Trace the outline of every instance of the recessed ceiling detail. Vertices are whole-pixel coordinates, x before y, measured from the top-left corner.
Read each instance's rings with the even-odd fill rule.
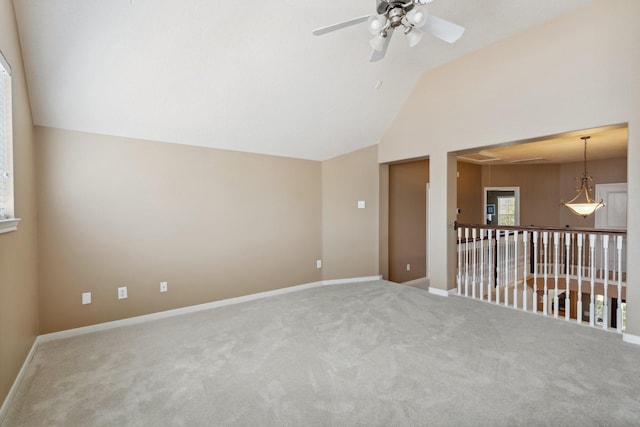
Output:
[[[480,152],[476,153],[474,153],[465,155],[463,156],[459,156],[459,159],[477,163],[482,163],[500,160],[502,158],[488,154],[484,154]]]

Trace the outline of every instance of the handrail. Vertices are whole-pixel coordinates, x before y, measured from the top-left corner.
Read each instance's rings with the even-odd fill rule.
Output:
[[[592,229],[594,228],[580,227],[564,227],[542,226],[510,226],[500,225],[478,224],[462,224],[455,221],[454,224],[454,231],[461,227],[464,228],[477,228],[497,230],[529,231],[547,231],[570,232],[576,232],[594,234],[622,235],[626,236],[627,230]]]

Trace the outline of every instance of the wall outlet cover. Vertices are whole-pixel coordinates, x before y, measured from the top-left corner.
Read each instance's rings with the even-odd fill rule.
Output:
[[[128,296],[127,291],[127,287],[125,286],[123,287],[119,287],[118,290],[118,299],[126,299]]]
[[[160,292],[167,292],[168,290],[168,282],[161,282],[160,285]]]
[[[92,303],[91,302],[91,292],[84,292],[86,293],[82,293],[82,303],[83,305]]]

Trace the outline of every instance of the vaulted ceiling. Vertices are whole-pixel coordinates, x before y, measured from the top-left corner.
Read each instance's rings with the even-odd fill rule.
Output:
[[[385,60],[370,64],[369,33],[364,23],[316,38],[311,33],[313,29],[375,12],[375,0],[284,0],[229,2],[195,0],[14,0],[35,124],[79,131],[318,160],[323,160],[377,143],[424,72],[584,5],[590,0],[436,0],[428,5],[429,13],[466,27],[466,33],[453,46],[427,34],[415,48],[409,48],[402,34],[393,37]]]

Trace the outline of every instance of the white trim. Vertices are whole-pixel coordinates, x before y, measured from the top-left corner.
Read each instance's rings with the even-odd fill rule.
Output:
[[[379,275],[377,276],[359,277],[343,279],[325,280],[321,283],[324,285],[334,285],[339,284],[356,283],[372,281],[381,280],[383,276]]]
[[[7,233],[7,232],[16,231],[17,229],[18,224],[21,219],[22,218],[12,218],[8,219],[0,219],[0,234]]]
[[[11,404],[12,403],[23,380],[27,369],[32,360],[32,359],[39,344],[38,336],[34,341],[30,350],[8,393],[0,407],[0,426],[2,424]]]
[[[453,295],[457,293],[457,289],[453,288],[448,290],[444,290],[437,288],[429,287],[428,289],[429,293],[439,296],[446,297]]]
[[[634,335],[627,333],[623,333],[622,335],[623,341],[632,344],[636,345],[640,345],[640,336]]]

